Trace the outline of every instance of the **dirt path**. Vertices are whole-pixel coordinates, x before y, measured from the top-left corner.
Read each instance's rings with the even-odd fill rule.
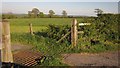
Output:
[[[27,45],[15,44],[11,46],[12,51],[14,52],[26,50],[29,50],[33,48],[32,46]]]
[[[95,54],[81,53],[67,54],[63,54],[62,56],[64,57],[63,62],[71,66],[118,66],[119,62],[118,64],[118,51],[114,51],[116,52],[108,52]],[[31,50],[32,48],[32,46],[25,45],[21,45],[17,44],[16,45],[12,45],[12,50],[14,54],[21,51],[26,50]],[[120,51],[119,52],[120,54]],[[119,58],[120,60],[120,57]]]
[[[73,54],[63,54],[62,56],[64,57],[63,62],[71,66],[118,66],[119,62],[118,64],[118,51],[114,52],[110,52],[95,54],[89,54],[85,53]]]

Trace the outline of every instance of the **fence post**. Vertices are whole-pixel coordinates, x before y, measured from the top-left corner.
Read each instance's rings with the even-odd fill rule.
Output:
[[[13,58],[11,48],[10,34],[10,25],[8,21],[4,20],[3,19],[2,25],[3,23],[3,50],[2,48],[3,52],[3,56],[2,54],[3,58],[3,62],[13,62]]]
[[[30,34],[33,35],[32,23],[29,24]]]
[[[77,33],[78,33],[77,30],[77,20],[75,19],[74,18],[71,24],[71,43],[74,48],[77,44],[77,36],[78,38]]]

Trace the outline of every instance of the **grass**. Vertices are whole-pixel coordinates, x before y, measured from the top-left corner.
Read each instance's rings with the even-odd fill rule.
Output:
[[[48,25],[52,24],[55,25],[71,25],[72,18],[33,18],[35,19],[31,18],[29,19],[9,19],[10,24],[11,28],[10,26],[11,34],[11,38],[12,44],[21,43],[19,44],[33,45],[35,50],[37,50],[46,55],[46,56],[50,56],[51,57],[47,57],[44,63],[43,63],[40,65],[47,66],[63,66],[65,65],[66,67],[66,64],[61,63],[61,59],[60,54],[62,49],[62,53],[64,50],[68,50],[66,48],[69,46],[66,46],[66,43],[62,44],[55,43],[56,41],[52,39],[43,37],[38,37],[37,35],[31,36],[29,33],[28,35],[29,31],[29,23],[32,23],[33,27],[33,31],[36,32],[40,31],[41,33],[44,30],[46,30]],[[78,18],[78,21],[82,21],[84,19]]]
[[[29,26],[12,26],[12,24],[10,28],[11,32],[12,33],[29,33]],[[45,26],[33,26],[32,29],[33,27],[33,32],[36,32],[41,31],[47,29],[47,27]]]
[[[44,62],[39,65],[42,66],[66,66],[66,64],[63,64],[61,60],[62,60],[61,55],[61,54],[68,53],[80,53],[82,52],[95,53],[109,51],[113,51],[118,50],[118,46],[119,46],[118,44],[114,44],[110,42],[109,44],[108,41],[106,45],[106,42],[104,45],[103,43],[94,45],[90,45],[90,42],[89,41],[87,42],[80,41],[76,47],[75,48],[71,48],[71,46],[67,44],[69,43],[66,41],[63,42],[65,43],[56,43],[56,40],[48,38],[49,37],[45,37],[38,35],[40,36],[36,35],[33,36],[27,33],[21,33],[23,34],[17,33],[13,33],[11,34],[12,40],[11,38],[13,44],[14,43],[19,43],[28,45],[32,45],[34,46],[34,50],[40,51],[42,53],[47,57],[45,61],[44,59]],[[89,47],[85,45],[89,45],[91,47]]]
[[[32,23],[33,27],[33,31],[35,32],[40,31],[47,29],[47,26],[51,24],[56,25],[71,25],[72,18],[33,18],[27,19],[29,18],[25,19],[9,19],[10,24],[11,28],[11,33],[28,33],[29,31],[29,23]],[[81,18],[77,18],[77,19],[79,22],[84,20]]]
[[[11,19],[9,20],[12,26],[14,25],[15,26],[28,26],[29,23],[32,23],[34,27],[35,26],[46,26],[50,24],[59,25],[71,25],[72,18],[32,18],[28,19],[29,18],[25,19]],[[79,22],[84,20],[81,18],[77,18],[77,19]]]
[[[43,35],[38,35],[36,34],[33,36],[29,34],[29,23],[32,23],[33,25],[33,31],[35,32],[39,32],[37,31],[41,32],[49,28],[46,27],[50,24],[59,25],[70,25],[72,20],[72,18],[34,18],[36,19],[31,18],[29,19],[9,19],[11,28],[11,40],[13,44],[15,43],[19,43],[29,45],[33,45],[35,50],[37,50],[41,52],[42,53],[47,56],[46,60],[40,65],[45,66],[62,66],[67,65],[62,63],[61,62],[61,58],[60,54],[67,53],[74,53],[87,52],[92,53],[108,51],[114,50],[118,50],[118,44],[114,44],[110,42],[103,43],[94,45],[90,45],[90,41],[85,42],[87,41],[78,40],[79,42],[76,48],[71,48],[71,47],[68,43],[68,41],[64,41],[63,43],[56,43],[56,41],[57,40],[46,37],[41,36]],[[78,22],[80,22],[84,20],[80,18],[77,18]]]
[[[12,43],[19,43],[29,45],[33,45],[34,46],[34,50],[37,50],[44,54],[47,58],[46,59],[41,65],[46,66],[62,66],[67,65],[62,63],[61,64],[61,59],[62,59],[60,55],[64,50],[66,50],[66,46],[67,47],[65,44],[61,44],[55,43],[56,41],[52,39],[48,38],[47,38],[40,36],[35,35],[33,36],[27,33],[21,34],[16,33],[12,33],[11,35],[12,39],[11,38]],[[61,51],[62,49],[62,52]]]

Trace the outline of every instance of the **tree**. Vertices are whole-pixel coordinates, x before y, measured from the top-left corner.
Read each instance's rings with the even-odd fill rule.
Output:
[[[8,19],[17,18],[17,16],[11,12],[4,14],[2,14],[2,19]]]
[[[40,13],[39,9],[35,8],[33,8],[31,12],[32,15],[33,13],[34,17],[38,17],[39,13]]]
[[[49,14],[50,18],[56,13],[52,10],[49,10]]]
[[[62,13],[63,15],[63,17],[67,17],[67,13],[64,9]]]
[[[102,10],[98,8],[99,9],[95,9],[95,14],[96,12],[97,16],[99,16],[104,13],[103,12]]]
[[[40,12],[39,16],[42,17],[44,17],[44,13],[42,12]]]
[[[31,17],[31,11],[28,11],[28,16]]]

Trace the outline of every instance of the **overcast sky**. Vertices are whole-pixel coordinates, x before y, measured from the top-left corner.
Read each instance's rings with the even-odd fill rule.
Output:
[[[64,9],[65,10],[66,10],[69,16],[70,15],[82,15],[95,16],[94,9],[98,8],[102,9],[105,13],[118,13],[118,3],[116,2],[3,2],[2,5],[2,12],[5,13],[6,13],[10,12],[19,14],[23,13],[21,14],[26,14],[27,12],[32,10],[32,8],[38,8],[40,11],[46,13],[44,14],[48,14],[49,10],[53,9],[51,10],[55,11],[55,13],[60,15]]]

